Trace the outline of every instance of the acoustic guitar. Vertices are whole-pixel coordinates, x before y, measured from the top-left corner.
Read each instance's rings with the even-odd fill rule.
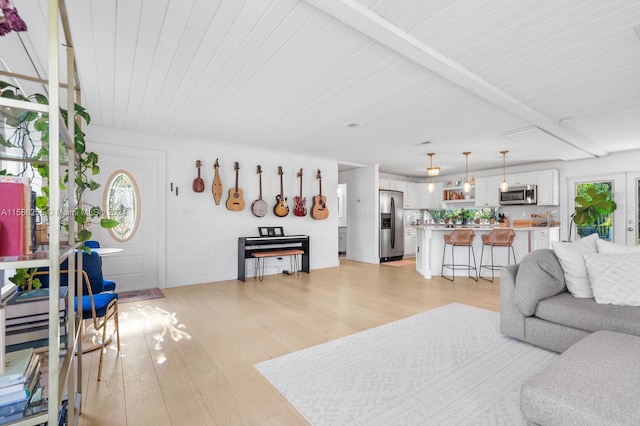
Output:
[[[294,197],[294,214],[301,217],[306,216],[307,212],[306,205],[306,198],[302,198],[302,183],[303,169],[301,168],[297,175],[300,180],[300,195]]]
[[[319,195],[313,196],[313,202],[311,212],[311,216],[313,219],[322,220],[326,219],[329,215],[329,211],[326,205],[326,198],[322,194],[322,179],[320,170],[318,169],[315,178],[319,180]]]
[[[239,162],[234,162],[235,180],[235,184],[234,188],[229,189],[229,193],[228,198],[226,203],[226,207],[230,210],[235,211],[240,211],[244,209],[245,203],[243,197],[243,191],[239,188],[238,183]]]
[[[221,198],[223,190],[219,173],[219,164],[217,158],[214,165],[215,174],[212,185],[212,192],[214,200],[216,205],[219,205]]]
[[[192,187],[194,192],[195,192],[199,193],[204,191],[204,187],[205,185],[200,173],[201,173],[200,168],[202,164],[200,160],[196,161],[197,172],[198,174],[196,179],[194,179]]]
[[[253,213],[257,217],[263,217],[267,214],[268,210],[267,203],[263,200],[262,195],[262,180],[261,176],[262,172],[260,164],[259,166],[258,164],[256,172],[259,176],[259,199],[255,200],[252,204],[251,208]]]
[[[284,217],[288,215],[289,211],[287,204],[287,199],[284,195],[283,190],[283,174],[282,167],[278,165],[278,174],[280,177],[280,193],[276,197],[276,204],[274,207],[274,214],[279,217]]]

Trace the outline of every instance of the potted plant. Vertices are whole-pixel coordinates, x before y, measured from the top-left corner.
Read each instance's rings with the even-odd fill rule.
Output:
[[[81,120],[89,124],[90,116],[82,106],[75,104],[74,111],[75,132],[74,145],[76,153],[75,170],[66,170],[58,185],[65,190],[70,178],[74,180],[75,188],[76,208],[67,215],[61,216],[60,226],[67,231],[77,230],[75,240],[80,243],[91,239],[91,232],[87,229],[94,219],[100,219],[99,224],[104,228],[110,228],[119,224],[116,220],[104,218],[99,207],[85,204],[82,200],[83,193],[87,190],[93,191],[101,186],[91,177],[99,173],[98,154],[86,150],[85,135],[81,128]],[[41,160],[47,160],[49,155],[49,114],[30,111],[5,110],[0,112],[14,129],[10,136],[6,138],[0,134],[0,144],[8,148],[18,149],[24,157],[29,157]],[[43,180],[41,194],[36,197],[36,206],[46,220],[50,213],[49,208],[49,165],[47,161],[33,165],[26,161],[20,175],[30,175],[30,170],[39,175]],[[0,96],[8,98],[48,105],[48,100],[45,95],[37,94],[27,97],[20,94],[16,86],[0,80]],[[31,280],[34,288],[39,288],[41,284],[37,278],[32,280],[36,268],[19,268],[9,280],[24,290]],[[66,122],[68,115],[68,110],[60,109],[62,117]],[[8,174],[6,170],[1,170],[0,175]],[[88,251],[89,249],[82,245],[81,249]],[[39,137],[34,137],[37,132],[41,133]]]
[[[610,215],[617,209],[617,204],[613,201],[611,192],[607,184],[586,184],[579,187],[579,192],[575,199],[576,206],[574,212],[571,216],[571,220],[578,227],[577,231],[583,236],[596,232],[599,227],[611,227]],[[572,227],[569,228],[569,239],[571,239],[571,233]],[[583,229],[592,227],[588,230]]]
[[[61,220],[61,226],[68,232],[73,228],[72,223],[78,224],[76,237],[76,241],[83,242],[92,238],[88,227],[95,219],[99,219],[100,226],[104,228],[112,228],[118,224],[116,220],[102,217],[102,208],[83,203],[83,195],[86,190],[92,191],[98,189],[100,185],[92,178],[101,171],[98,165],[99,158],[97,154],[86,150],[85,135],[81,127],[81,122],[90,123],[90,114],[81,106],[75,103],[74,112],[75,134],[74,143],[76,155],[76,164],[71,177],[67,168],[59,184],[61,188],[65,190],[70,178],[74,179],[75,187],[76,209],[71,212],[72,220],[65,215]],[[49,155],[49,126],[48,113],[40,113],[32,111],[23,111],[16,119],[14,132],[6,139],[0,135],[0,144],[10,148],[19,148],[25,156],[31,156],[45,161]],[[42,212],[44,217],[49,217],[49,165],[46,161],[32,166],[25,162],[25,167],[32,167],[43,180],[41,195],[36,196],[36,207]],[[48,105],[48,98],[40,93],[27,97],[20,94],[17,87],[0,80],[0,96],[15,99]],[[61,108],[61,114],[66,123],[68,111]],[[40,132],[39,138],[34,138],[31,132]],[[7,174],[4,169],[0,174]],[[22,173],[27,172],[24,168]]]

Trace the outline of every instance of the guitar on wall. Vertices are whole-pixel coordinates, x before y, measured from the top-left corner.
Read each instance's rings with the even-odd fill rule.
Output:
[[[311,216],[313,219],[322,220],[326,219],[329,215],[329,211],[326,205],[326,198],[322,194],[322,179],[320,170],[318,169],[315,178],[319,180],[319,195],[313,196],[313,203],[311,211]]]
[[[219,174],[219,164],[217,158],[214,165],[215,172],[215,176],[212,185],[212,191],[214,199],[216,205],[220,204],[221,197],[223,192],[221,180]]]
[[[243,197],[243,190],[238,187],[238,179],[239,163],[234,161],[235,180],[235,184],[234,188],[229,189],[229,194],[228,198],[226,202],[226,206],[229,210],[236,211],[240,211],[244,209],[245,203]]]
[[[257,217],[263,217],[267,214],[268,210],[267,203],[263,200],[262,195],[262,178],[261,174],[262,174],[261,166],[258,164],[256,172],[259,176],[259,188],[260,190],[259,195],[259,199],[255,200],[252,204],[251,208],[253,213]]]
[[[300,180],[300,195],[294,197],[294,214],[301,217],[306,216],[307,212],[306,205],[306,198],[302,198],[302,187],[303,187],[302,183],[303,169],[301,168],[297,175]]]
[[[197,159],[196,163],[197,171],[198,174],[196,179],[194,179],[192,187],[194,192],[195,192],[199,193],[204,191],[204,187],[205,185],[203,179],[201,178],[200,169],[202,165],[201,161]]]
[[[287,204],[287,199],[284,195],[283,190],[283,174],[282,167],[278,165],[278,174],[280,177],[280,193],[276,197],[276,204],[274,207],[274,214],[279,217],[284,217],[288,215],[289,211]]]

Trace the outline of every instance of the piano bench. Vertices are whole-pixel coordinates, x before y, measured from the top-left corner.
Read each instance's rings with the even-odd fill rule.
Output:
[[[291,262],[292,273],[294,272],[298,274],[298,276],[300,272],[299,267],[298,255],[303,255],[305,251],[298,249],[284,249],[280,250],[272,250],[252,253],[252,255],[255,259],[255,274],[261,282],[264,277],[264,258],[271,257],[275,257],[290,256]]]

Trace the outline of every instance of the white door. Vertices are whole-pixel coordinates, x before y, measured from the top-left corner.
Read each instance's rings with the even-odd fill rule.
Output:
[[[626,203],[625,221],[626,233],[626,244],[630,246],[635,246],[639,245],[640,237],[640,172],[631,172],[627,174],[626,191],[625,197]]]
[[[123,252],[103,257],[103,273],[105,277],[116,282],[118,292],[152,288],[164,288],[166,284],[166,193],[162,189],[165,183],[164,172],[166,168],[166,156],[164,152],[101,144],[92,142],[91,149],[99,155],[100,174],[93,179],[101,185],[98,190],[92,192],[85,197],[89,203],[102,207],[108,179],[117,170],[126,170],[134,179],[140,193],[140,218],[137,229],[131,239],[125,242],[120,242],[113,238],[108,231],[98,226],[92,226],[92,239],[98,240],[102,247],[122,248]]]

